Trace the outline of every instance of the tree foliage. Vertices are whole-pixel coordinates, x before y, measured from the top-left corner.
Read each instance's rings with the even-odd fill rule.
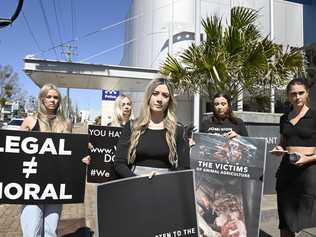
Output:
[[[18,85],[18,77],[17,73],[15,73],[10,65],[6,65],[4,66],[0,65],[0,110],[1,112],[3,106],[5,105],[8,100],[13,99],[17,96],[18,98],[21,91],[20,87]]]
[[[176,57],[168,55],[160,70],[162,74],[170,76],[173,83],[178,90],[184,92],[199,92],[208,96],[211,98],[216,92],[223,91],[227,92],[234,98],[245,89],[251,93],[257,93],[259,88],[263,88],[272,86],[280,86],[286,84],[289,78],[295,74],[304,73],[304,64],[305,62],[303,53],[297,49],[288,49],[284,50],[278,45],[272,42],[268,36],[263,37],[260,32],[256,24],[258,16],[258,11],[249,8],[241,7],[235,7],[231,9],[231,23],[225,27],[221,18],[217,16],[208,17],[202,20],[202,25],[207,39],[197,46],[194,42],[186,49]]]

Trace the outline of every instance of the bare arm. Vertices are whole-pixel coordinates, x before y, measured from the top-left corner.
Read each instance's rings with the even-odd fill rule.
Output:
[[[71,134],[72,133],[73,125],[71,121],[69,120],[67,120],[67,132],[68,130]]]
[[[36,119],[30,116],[26,118],[25,118],[23,122],[20,127],[20,130],[27,131],[31,131],[35,125],[36,121]]]

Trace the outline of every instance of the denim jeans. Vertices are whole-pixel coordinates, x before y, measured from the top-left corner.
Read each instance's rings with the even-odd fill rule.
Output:
[[[22,212],[20,217],[22,233],[23,233],[23,237],[57,237],[57,227],[59,219],[62,209],[62,204],[44,204],[42,205],[27,205],[23,206]]]

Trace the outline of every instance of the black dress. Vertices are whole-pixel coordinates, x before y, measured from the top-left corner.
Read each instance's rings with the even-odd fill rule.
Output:
[[[279,228],[289,230],[293,232],[297,232],[303,229],[316,226],[316,162],[309,163],[301,167],[292,164],[289,160],[288,155],[284,155],[276,175],[277,179],[276,187],[277,193],[278,210],[279,218]],[[280,132],[285,142],[284,146],[293,146],[316,147],[316,112],[310,109],[306,113],[295,125],[291,124],[288,118],[288,114],[284,114],[280,119]]]

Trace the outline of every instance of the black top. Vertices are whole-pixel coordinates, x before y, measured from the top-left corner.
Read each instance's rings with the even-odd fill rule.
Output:
[[[316,111],[309,109],[301,119],[294,125],[290,122],[288,117],[288,113],[285,114],[281,116],[280,121],[280,132],[283,137],[284,142],[283,146],[294,146],[315,147],[316,145]]]
[[[146,129],[139,139],[139,142],[136,148],[136,156],[135,161],[133,165],[145,166],[159,168],[168,168],[174,170],[183,169],[187,169],[190,167],[189,160],[189,154],[188,143],[184,136],[184,131],[183,127],[177,126],[176,131],[176,148],[178,156],[178,167],[176,168],[171,165],[169,161],[169,148],[166,141],[166,129],[158,130]],[[135,174],[130,170],[132,165],[128,165],[127,158],[128,160],[128,150],[130,142],[131,130],[128,122],[124,127],[117,146],[117,151],[116,158],[114,162],[114,166],[117,173],[122,177],[126,177],[135,176]]]
[[[133,121],[134,120],[127,120],[129,121],[124,124],[120,124],[120,127],[128,126],[129,128],[130,129],[131,129]],[[110,122],[105,126],[112,126],[112,122]]]
[[[212,118],[207,120],[202,121],[200,132],[216,134],[221,135],[228,132],[232,130],[234,131],[241,136],[248,136],[248,133],[243,121],[244,120],[238,119],[240,118],[235,118],[235,123],[230,120],[226,118],[225,120],[221,121],[216,121]]]

